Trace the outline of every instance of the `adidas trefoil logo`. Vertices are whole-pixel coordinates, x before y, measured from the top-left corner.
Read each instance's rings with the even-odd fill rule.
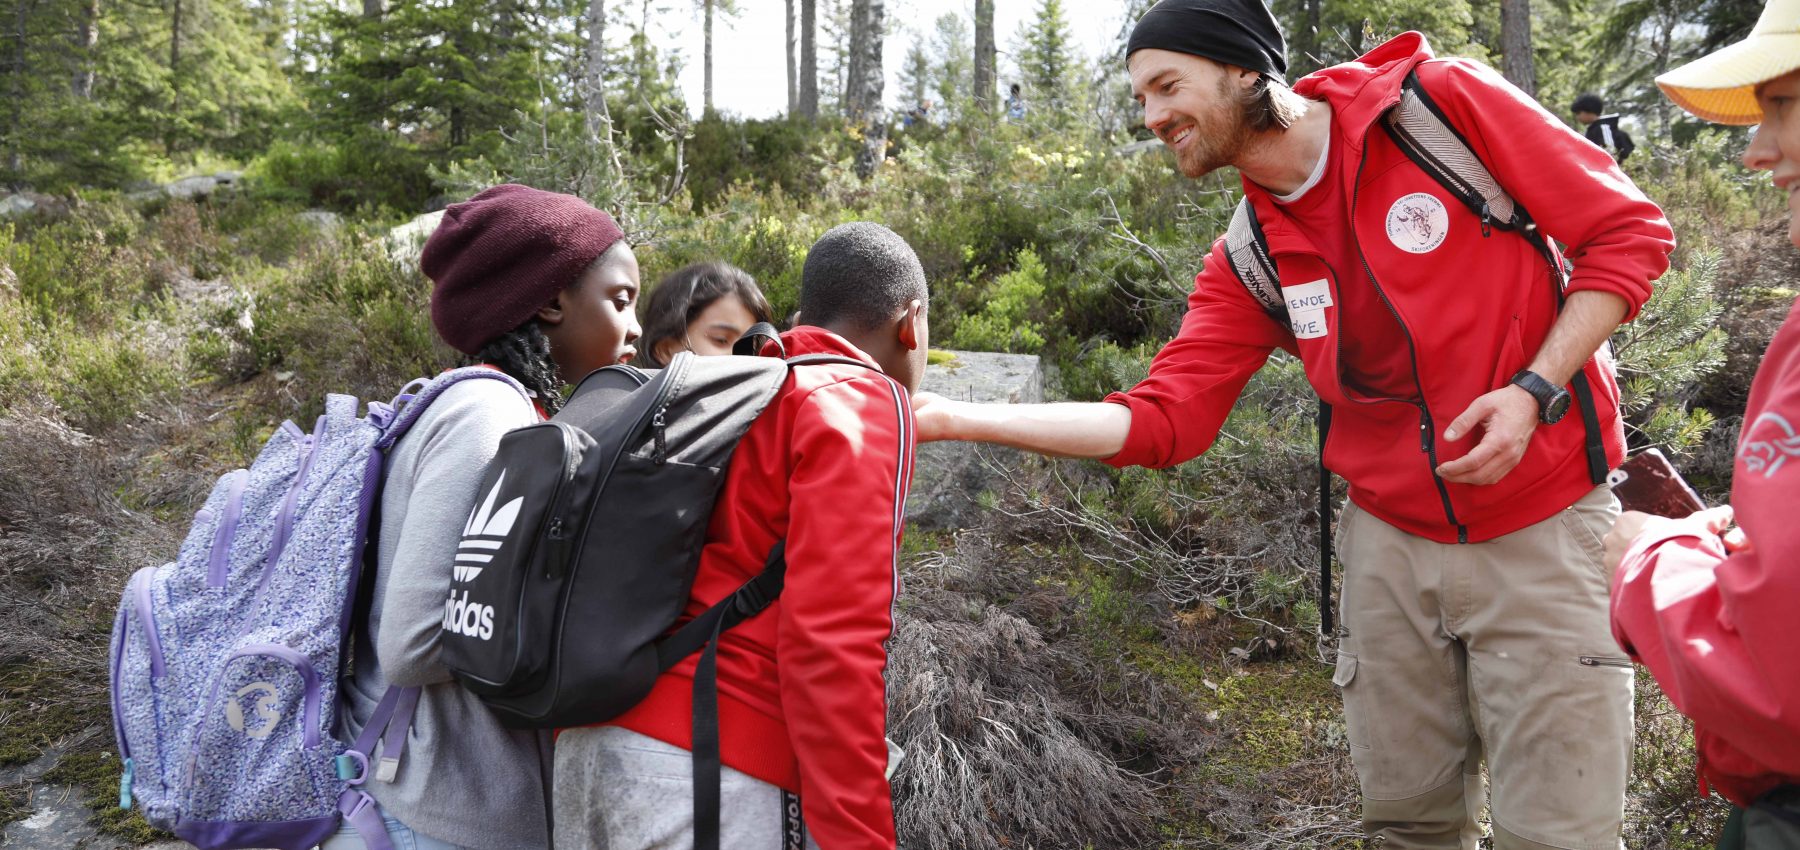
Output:
[[[466,524],[453,569],[454,580],[459,583],[473,581],[493,559],[515,524],[523,502],[523,497],[514,498],[495,512],[494,505],[504,485],[506,472],[504,469],[482,504],[474,510]]]

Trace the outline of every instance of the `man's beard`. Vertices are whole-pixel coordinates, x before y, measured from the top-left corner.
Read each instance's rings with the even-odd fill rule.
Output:
[[[1187,147],[1177,151],[1177,167],[1187,178],[1199,178],[1217,169],[1234,163],[1244,149],[1252,135],[1249,120],[1235,93],[1230,88],[1226,79],[1221,79],[1218,86],[1218,107],[1211,112],[1203,124],[1198,116]]]

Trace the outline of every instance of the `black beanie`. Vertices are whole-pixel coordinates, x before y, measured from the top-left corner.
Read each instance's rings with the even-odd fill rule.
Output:
[[[1269,8],[1260,0],[1160,0],[1135,24],[1128,41],[1127,56],[1141,48],[1161,49],[1198,56],[1260,72],[1284,83],[1287,66],[1285,39]]]

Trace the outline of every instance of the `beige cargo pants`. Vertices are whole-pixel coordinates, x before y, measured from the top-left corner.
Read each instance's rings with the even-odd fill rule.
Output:
[[[1604,485],[1551,518],[1495,540],[1466,545],[1440,544],[1401,531],[1349,504],[1344,508],[1336,547],[1344,570],[1339,654],[1334,679],[1343,692],[1349,744],[1362,789],[1364,830],[1386,850],[1401,848],[1477,848],[1484,795],[1480,766],[1486,751],[1495,849],[1618,850],[1631,748],[1633,670],[1611,636],[1601,542],[1619,509]]]

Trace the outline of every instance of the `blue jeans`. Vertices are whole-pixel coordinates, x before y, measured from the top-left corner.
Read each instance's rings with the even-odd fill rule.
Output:
[[[420,834],[390,816],[384,816],[384,822],[395,850],[464,850],[464,848]],[[338,832],[319,845],[317,850],[365,850],[366,845],[355,828],[345,821]]]

